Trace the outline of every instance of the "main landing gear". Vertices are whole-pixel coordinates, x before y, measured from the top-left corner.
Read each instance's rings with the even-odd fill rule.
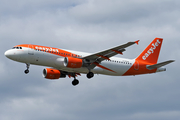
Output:
[[[89,79],[93,77],[94,77],[94,73],[93,72],[89,72],[87,75],[88,80]]]
[[[76,79],[76,75],[77,74],[73,73],[70,75],[75,79],[72,81],[72,85],[75,86],[79,84],[79,80]]]
[[[31,64],[27,63],[26,64],[27,69],[23,72],[26,74],[30,73],[29,72],[29,69],[30,65]]]
[[[79,84],[79,80],[76,79],[76,74],[71,74],[71,76],[75,78],[74,79],[72,82],[72,85],[75,86]],[[88,77],[89,79],[93,77],[94,77],[94,73],[93,72],[89,72],[87,75],[87,79]]]
[[[72,80],[72,85],[75,86],[79,84],[79,82],[75,77],[73,81]]]

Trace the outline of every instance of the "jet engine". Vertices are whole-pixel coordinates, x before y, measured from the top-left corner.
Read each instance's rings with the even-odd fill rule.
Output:
[[[65,78],[66,76],[66,75],[61,73],[59,70],[50,68],[47,68],[43,70],[43,77],[47,79],[54,79]]]
[[[78,58],[69,57],[65,57],[64,60],[64,65],[65,67],[74,68],[81,68],[83,64],[83,60]]]

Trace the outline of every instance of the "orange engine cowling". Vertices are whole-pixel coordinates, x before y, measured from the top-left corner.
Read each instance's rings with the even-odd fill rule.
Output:
[[[63,74],[62,75],[60,71],[56,69],[47,68],[43,70],[43,77],[47,79],[58,79],[63,77],[63,78],[67,76]]]
[[[78,58],[69,57],[65,57],[64,62],[64,66],[71,68],[81,68],[83,64],[83,60]]]

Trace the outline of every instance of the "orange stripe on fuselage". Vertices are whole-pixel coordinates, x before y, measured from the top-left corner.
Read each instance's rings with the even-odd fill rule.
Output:
[[[82,57],[82,56],[75,54],[72,53],[64,50],[52,47],[41,46],[39,45],[25,44],[21,44],[23,45],[18,45],[14,47],[23,47],[30,48],[35,50],[44,52],[56,55],[64,57],[80,57],[78,58]]]
[[[110,69],[103,66],[96,62],[92,63],[99,67],[106,70],[116,73],[116,72]]]

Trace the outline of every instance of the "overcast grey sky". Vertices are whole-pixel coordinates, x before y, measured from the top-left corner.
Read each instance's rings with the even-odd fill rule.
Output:
[[[0,73],[1,77],[0,82],[0,119],[3,120],[64,120],[144,120],[175,120],[180,119],[180,82],[179,78],[180,42],[180,0],[118,0],[24,0],[0,0]],[[123,56],[119,55],[117,57],[134,58],[140,54],[144,49],[155,37],[160,37],[164,38],[163,44],[159,60],[161,62],[172,59],[177,61],[167,66],[167,71],[162,73],[130,77],[117,77],[97,75],[92,79],[88,80],[85,75],[78,77],[80,83],[76,88],[71,85],[72,79],[67,78],[54,81],[47,80],[42,77],[42,70],[47,67],[34,66],[30,66],[30,73],[27,75],[24,74],[25,64],[14,62],[4,57],[4,52],[15,45],[28,43],[81,51],[92,52],[92,53],[116,46],[131,41],[140,40],[140,44],[129,47]]]

